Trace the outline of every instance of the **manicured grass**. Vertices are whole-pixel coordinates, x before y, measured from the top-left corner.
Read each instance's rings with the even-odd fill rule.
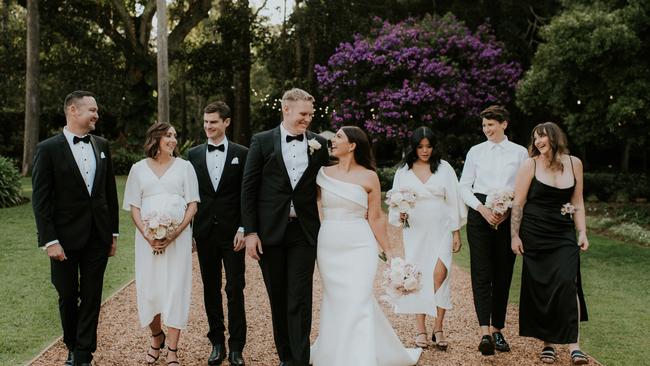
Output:
[[[29,360],[62,333],[58,310],[58,297],[56,291],[50,281],[50,266],[48,257],[37,247],[35,223],[30,202],[20,206],[0,210],[0,224],[2,235],[2,248],[0,255],[0,320],[0,365],[20,364]],[[117,255],[110,259],[105,275],[103,298],[108,297],[134,277],[134,247],[133,243],[134,227],[127,211],[120,210],[120,233]],[[31,184],[29,179],[23,179],[23,192],[26,197],[31,197]],[[124,189],[125,177],[119,177],[118,182],[119,203],[121,203]]]
[[[648,288],[648,263],[650,263],[650,248],[628,244],[590,233],[590,249],[581,255],[581,273],[588,311],[589,321],[581,323],[581,343],[583,350],[594,357],[605,365],[639,365],[646,364],[650,358],[650,344],[647,327],[650,323],[650,314],[647,310],[647,306],[650,302],[650,292]],[[522,258],[517,257],[510,294],[510,301],[518,304],[519,298]],[[463,250],[454,256],[454,262],[469,272],[469,252],[465,233],[463,232]]]

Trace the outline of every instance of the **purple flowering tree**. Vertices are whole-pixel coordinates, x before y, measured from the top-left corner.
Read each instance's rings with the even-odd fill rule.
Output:
[[[329,107],[333,128],[351,124],[364,128],[374,140],[400,141],[418,126],[427,125],[438,131],[459,134],[476,129],[478,115],[482,108],[494,103],[507,104],[512,98],[515,86],[522,72],[520,65],[506,58],[503,45],[495,39],[488,26],[484,25],[472,32],[452,15],[441,17],[426,17],[422,20],[410,19],[397,24],[391,24],[377,19],[377,25],[367,37],[356,34],[353,42],[340,44],[325,66],[316,65],[316,73],[324,101]]]

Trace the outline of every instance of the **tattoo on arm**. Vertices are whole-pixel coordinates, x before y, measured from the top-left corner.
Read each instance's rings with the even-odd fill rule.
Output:
[[[523,211],[521,206],[517,204],[513,204],[511,212],[511,236],[514,237],[519,236],[519,232]]]

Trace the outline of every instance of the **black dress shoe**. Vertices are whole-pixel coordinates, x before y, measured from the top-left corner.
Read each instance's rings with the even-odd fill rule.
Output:
[[[495,353],[495,348],[494,343],[491,336],[487,335],[484,335],[481,340],[478,347],[479,351],[484,355],[494,355]]]
[[[494,332],[492,334],[494,341],[495,345],[495,349],[501,352],[509,352],[510,350],[509,344],[507,342],[501,332]]]
[[[222,361],[225,359],[226,351],[225,346],[221,344],[217,344],[212,346],[212,351],[208,359],[208,365],[221,365]]]
[[[64,366],[74,366],[74,354],[71,350],[70,352],[69,350],[66,362],[65,361]]]
[[[76,363],[73,365],[78,366],[91,366],[91,363],[87,362],[89,363],[84,362],[82,363]]]
[[[288,361],[281,361],[279,365],[280,366],[291,366],[291,363]]]
[[[243,366],[245,365],[243,357],[242,352],[236,351],[231,351],[228,356],[228,360],[232,366]]]

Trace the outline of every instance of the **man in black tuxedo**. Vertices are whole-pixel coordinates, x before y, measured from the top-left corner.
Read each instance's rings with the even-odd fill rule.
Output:
[[[69,351],[65,365],[90,365],[93,353],[96,349],[96,333],[101,301],[104,272],[109,257],[115,255],[118,232],[118,204],[115,180],[108,140],[88,133],[94,130],[98,117],[98,108],[93,94],[85,91],[76,91],[65,97],[64,108],[66,123],[63,132],[38,144],[34,159],[32,179],[33,191],[33,208],[38,234],[38,245],[46,250],[51,262],[51,280],[59,295],[59,307],[65,343]]]
[[[316,243],[320,223],[317,206],[316,176],[320,168],[328,162],[329,157],[324,138],[307,130],[314,114],[313,97],[305,91],[294,88],[284,93],[282,100],[283,120],[279,127],[253,135],[244,173],[242,188],[242,216],[246,238],[246,252],[254,259],[259,261],[270,302],[275,342],[281,365],[307,366],[309,362],[309,337],[311,329],[312,307],[312,279],[316,255]]]
[[[209,326],[208,336],[213,346],[208,361],[208,365],[220,365],[224,359],[226,354],[224,316],[221,291],[222,285],[222,262],[225,271],[226,279],[225,289],[228,300],[228,346],[229,350],[228,359],[231,365],[244,365],[242,353],[246,340],[246,321],[244,303],[245,274],[244,233],[241,227],[241,189],[242,177],[248,149],[227,139],[225,132],[230,123],[231,110],[224,102],[213,102],[204,108],[204,131],[209,141],[188,151],[188,159],[194,167],[199,183],[200,202],[193,223],[193,234],[196,244],[204,288],[204,300]]]

